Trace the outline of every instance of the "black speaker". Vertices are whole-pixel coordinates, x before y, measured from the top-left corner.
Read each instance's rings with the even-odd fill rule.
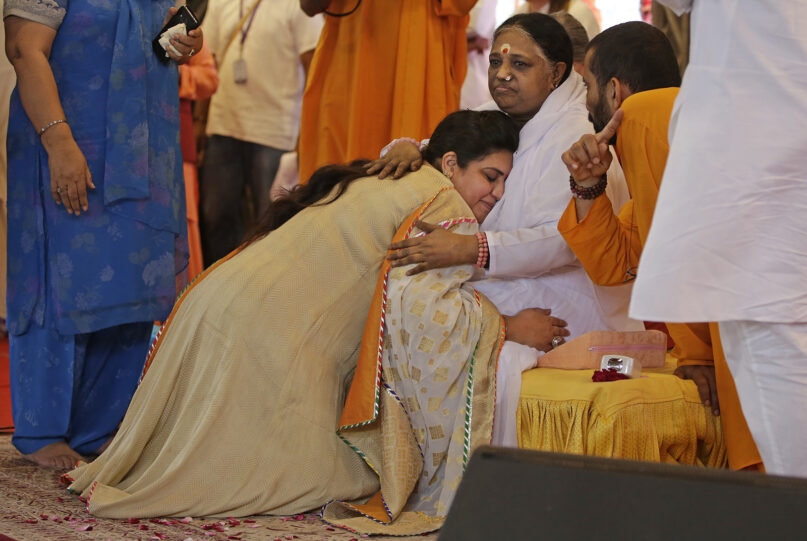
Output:
[[[775,540],[807,539],[807,480],[751,473],[511,449],[481,447],[473,454],[439,537],[439,541],[541,540],[556,541],[576,540],[706,541]]]

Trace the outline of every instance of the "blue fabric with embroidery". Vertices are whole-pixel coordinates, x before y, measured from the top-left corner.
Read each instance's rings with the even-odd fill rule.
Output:
[[[46,429],[48,409],[40,403],[45,395],[72,396],[74,389],[91,393],[75,364],[77,357],[93,357],[94,353],[83,349],[95,344],[108,353],[108,362],[121,361],[120,373],[128,377],[99,377],[94,386],[110,386],[121,419],[139,374],[144,358],[131,360],[129,354],[116,355],[114,345],[120,338],[102,344],[109,332],[92,339],[93,333],[137,322],[150,322],[167,317],[176,296],[176,276],[187,264],[185,201],[179,138],[178,74],[175,64],[162,65],[151,48],[151,39],[159,30],[173,0],[50,0],[66,11],[53,43],[50,61],[65,113],[75,139],[86,159],[97,189],[88,191],[89,210],[79,216],[69,215],[51,196],[48,157],[23,108],[17,90],[12,94],[8,138],[8,329],[11,337],[12,389],[16,433],[34,438],[75,438]],[[136,331],[144,347],[145,356],[149,332]],[[72,426],[89,425],[84,410],[80,422],[73,418]],[[52,415],[67,406],[53,402]],[[127,352],[140,349],[125,340]],[[32,447],[15,438],[19,448]]]

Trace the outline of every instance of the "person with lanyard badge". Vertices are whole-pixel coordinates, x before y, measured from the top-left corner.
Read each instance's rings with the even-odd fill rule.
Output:
[[[260,5],[261,0],[257,0],[248,16],[247,22],[240,31],[240,41],[239,56],[233,65],[233,70],[234,82],[237,84],[246,84],[248,79],[247,64],[243,57],[243,53],[244,43],[254,21],[255,15]],[[245,16],[243,13],[244,1],[240,0],[239,7],[239,20]]]
[[[240,245],[253,217],[264,212],[270,200],[269,193],[282,155],[295,147],[298,137],[302,96],[307,70],[323,24],[321,17],[308,18],[299,8],[298,2],[293,0],[210,0],[203,26],[210,48],[217,60],[221,84],[211,101],[207,127],[208,137],[200,175],[200,221],[204,261],[207,267]]]

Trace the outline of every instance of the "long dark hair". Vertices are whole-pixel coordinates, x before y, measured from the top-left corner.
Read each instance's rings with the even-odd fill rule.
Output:
[[[449,151],[456,152],[458,165],[463,168],[469,163],[501,150],[515,152],[519,141],[518,129],[510,117],[499,111],[478,111],[462,110],[449,114],[436,127],[427,146],[422,152],[423,160],[439,169],[442,156]],[[332,203],[344,194],[353,181],[368,176],[364,166],[369,162],[360,159],[347,165],[330,165],[322,167],[314,172],[307,184],[296,186],[285,195],[272,202],[246,237],[243,246],[247,246],[283,225],[303,209]]]

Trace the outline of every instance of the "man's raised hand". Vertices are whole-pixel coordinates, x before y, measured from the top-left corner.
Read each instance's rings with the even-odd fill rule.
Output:
[[[609,148],[610,142],[616,134],[623,117],[623,110],[617,110],[603,130],[596,134],[585,134],[562,155],[562,159],[570,173],[576,182],[581,183],[588,181],[598,181],[608,169],[613,158]]]

